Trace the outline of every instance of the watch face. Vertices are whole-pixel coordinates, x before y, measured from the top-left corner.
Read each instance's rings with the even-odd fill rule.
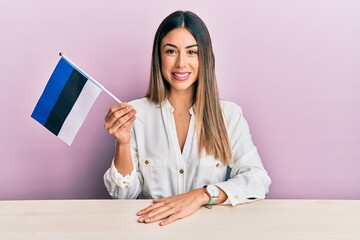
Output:
[[[217,198],[219,194],[219,189],[214,185],[208,185],[206,188],[208,193],[212,196],[210,197],[215,197]]]

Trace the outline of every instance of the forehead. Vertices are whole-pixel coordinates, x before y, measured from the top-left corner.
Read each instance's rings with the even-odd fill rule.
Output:
[[[197,43],[193,35],[185,28],[177,28],[172,30],[166,35],[165,35],[161,42],[161,45],[170,44],[168,43],[175,45],[179,47],[182,46],[187,46],[197,44]]]

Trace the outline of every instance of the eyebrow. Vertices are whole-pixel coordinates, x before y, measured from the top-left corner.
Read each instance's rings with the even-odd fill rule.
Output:
[[[168,46],[172,47],[177,48],[177,46],[169,43],[168,43],[164,45],[163,48],[167,46]],[[184,48],[186,48],[186,49],[194,47],[195,47],[199,46],[196,44],[192,44],[194,45],[190,45]]]

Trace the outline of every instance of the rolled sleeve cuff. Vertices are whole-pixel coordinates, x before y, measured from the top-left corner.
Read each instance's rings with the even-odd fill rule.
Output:
[[[135,173],[134,172],[134,168],[133,171],[131,173],[124,176],[123,175],[119,173],[114,164],[114,162],[112,162],[111,167],[111,177],[114,183],[121,188],[121,189],[130,187],[131,184],[134,180]]]
[[[238,188],[236,184],[228,181],[226,182],[222,182],[215,184],[217,186],[223,190],[227,195],[227,200],[223,203],[221,204],[230,204],[233,206],[237,205],[238,204],[242,204],[251,202],[255,201],[259,199],[263,199],[265,197],[259,196],[248,196],[248,195],[244,193],[239,193],[241,192],[237,191]]]

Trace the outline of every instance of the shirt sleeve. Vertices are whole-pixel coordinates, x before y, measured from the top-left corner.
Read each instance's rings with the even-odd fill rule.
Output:
[[[239,106],[235,105],[237,109],[232,111],[232,115],[230,118],[225,109],[225,117],[227,124],[228,134],[232,150],[232,158],[229,164],[231,171],[229,180],[215,184],[227,194],[228,198],[225,203],[229,203],[234,206],[238,204],[250,202],[259,199],[264,199],[269,190],[271,180],[263,165],[257,150],[253,143],[248,125]]]
[[[132,129],[131,140],[131,153],[133,165],[133,169],[131,173],[124,176],[118,172],[114,164],[114,158],[109,169],[105,172],[104,177],[104,183],[107,190],[112,198],[125,199],[137,199],[142,190],[143,180],[142,175],[138,169],[138,156],[137,151],[134,134]]]

